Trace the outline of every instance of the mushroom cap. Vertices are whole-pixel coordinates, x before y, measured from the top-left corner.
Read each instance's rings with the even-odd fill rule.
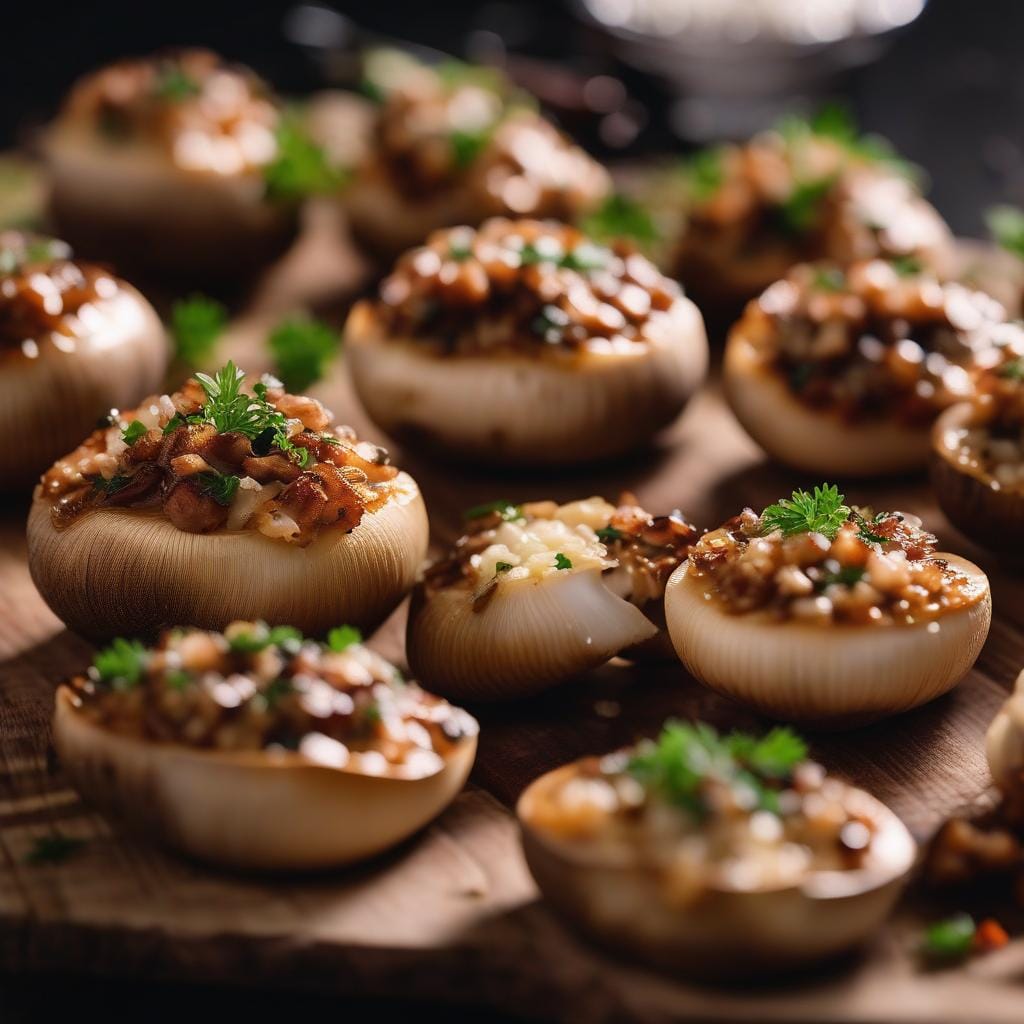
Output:
[[[345,330],[347,361],[359,397],[375,424],[391,435],[458,458],[498,464],[553,465],[618,456],[640,447],[676,418],[705,376],[709,353],[700,311],[686,298],[678,298],[660,321],[650,324],[648,344],[623,353],[558,353],[474,355],[438,355],[428,340],[378,337],[372,327],[373,310],[363,304],[354,308]]]
[[[326,526],[308,546],[300,547],[248,529],[199,534],[180,531],[158,511],[108,507],[85,512],[69,526],[58,531],[51,521],[50,504],[38,489],[28,518],[29,567],[38,590],[57,615],[74,631],[96,640],[118,635],[151,635],[161,627],[183,622],[219,630],[238,618],[291,624],[307,635],[321,635],[341,621],[369,632],[384,620],[408,592],[426,552],[429,528],[423,500],[413,478],[402,472],[395,480],[395,492],[380,510],[366,514],[350,533]]]
[[[475,757],[476,735],[463,738],[437,773],[423,777],[403,777],[398,773],[376,776],[316,764],[291,751],[216,752],[122,736],[91,722],[76,709],[70,689],[58,689],[53,727],[55,745],[64,769],[86,800],[148,835],[197,858],[230,867],[274,871],[322,869],[368,858],[400,842],[434,818],[462,788]]]
[[[628,648],[657,636],[657,627],[634,606],[604,587],[599,569],[560,572],[523,580],[496,580],[494,592],[474,611],[472,588],[458,585],[429,591],[421,584],[413,593],[407,628],[407,655],[411,671],[427,689],[453,700],[496,700],[523,697],[562,683],[598,666]]]
[[[985,746],[987,759],[994,782],[1004,795],[1018,795],[1024,788],[1024,670],[1017,677],[1013,692],[1001,708],[990,725],[986,735]]]
[[[1024,490],[999,488],[983,469],[963,465],[957,459],[956,431],[971,424],[974,411],[972,403],[962,402],[944,411],[936,421],[932,431],[932,449],[929,467],[932,485],[940,507],[953,524],[962,532],[984,546],[1018,558],[1022,557],[1020,535],[1024,525]]]
[[[806,472],[825,475],[866,476],[896,473],[923,467],[927,461],[929,442],[929,427],[913,428],[889,419],[870,420],[858,423],[847,423],[829,410],[817,411],[800,402],[790,391],[785,382],[760,355],[746,338],[734,330],[730,336],[725,349],[723,382],[726,398],[735,415],[748,434],[770,455],[780,462]]]
[[[262,176],[252,173],[229,176],[183,170],[158,151],[140,144],[112,147],[76,130],[55,128],[44,142],[51,178],[50,210],[59,232],[79,252],[116,261],[120,265],[202,282],[229,281],[246,277],[284,251],[299,229],[297,206],[267,202]]]
[[[689,559],[675,571],[666,588],[666,617],[674,648],[689,672],[706,685],[775,717],[829,727],[850,727],[916,707],[952,689],[972,667],[988,635],[991,618],[991,597],[987,577],[976,565],[955,555],[937,552],[936,557],[965,573],[977,589],[977,599],[932,621],[905,625],[822,625],[792,621],[779,622],[765,613],[731,614],[708,597],[707,582],[691,573]]]
[[[864,791],[853,789],[851,795],[877,826],[864,866],[855,870],[810,872],[801,885],[759,890],[709,889],[690,905],[676,907],[667,900],[664,885],[654,871],[604,856],[580,843],[573,844],[546,834],[532,825],[535,803],[576,767],[571,763],[539,777],[522,793],[517,808],[527,863],[547,902],[584,935],[619,952],[670,971],[703,978],[731,978],[756,976],[824,960],[857,946],[882,924],[896,901],[916,857],[916,843],[895,813]]]
[[[94,311],[89,332],[75,338],[73,351],[59,350],[49,343],[40,344],[39,356],[30,359],[19,352],[0,354],[0,439],[0,488],[24,487],[95,428],[97,419],[113,408],[132,407],[142,396],[159,389],[170,356],[164,326],[148,301],[133,287],[121,280],[114,295],[89,302]]]

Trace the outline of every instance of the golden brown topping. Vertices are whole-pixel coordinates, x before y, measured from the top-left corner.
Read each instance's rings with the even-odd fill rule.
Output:
[[[136,738],[219,751],[278,749],[295,750],[308,760],[368,774],[384,774],[394,770],[415,775],[435,772],[462,738],[475,734],[477,724],[465,713],[404,680],[394,667],[362,644],[358,630],[342,626],[331,631],[326,645],[304,638],[293,627],[268,627],[265,623],[234,622],[221,633],[181,629],[167,631],[151,650],[136,641],[118,640],[97,655],[89,674],[72,682],[80,711],[102,727]]]
[[[218,56],[206,50],[186,50],[158,57],[120,61],[82,79],[74,86],[61,119],[70,128],[83,128],[102,135],[111,143],[139,141],[160,147],[181,169],[233,176],[270,163],[278,152],[275,134],[280,112],[265,85],[250,71],[225,65]]]
[[[373,307],[381,331],[392,337],[409,337],[437,342],[445,353],[466,353],[508,348],[616,351],[648,343],[649,332],[680,295],[678,285],[659,274],[649,261],[622,242],[610,248],[596,245],[575,228],[556,223],[530,220],[513,221],[495,218],[478,229],[458,228],[435,232],[425,245],[406,253],[380,287],[380,297]]]
[[[827,488],[816,490],[814,496],[798,491],[791,500],[772,506],[759,516],[749,509],[702,537],[689,556],[697,579],[705,580],[709,593],[731,614],[762,613],[780,620],[793,620],[814,624],[909,624],[937,619],[948,612],[975,603],[980,595],[975,584],[963,573],[932,554],[936,542],[915,517],[900,513],[870,514],[841,505],[842,496]],[[838,497],[837,509],[805,525],[805,513],[815,516],[826,502],[819,500],[812,511],[813,499]]]
[[[159,507],[177,528],[191,532],[249,528],[302,545],[309,544],[323,527],[353,530],[365,514],[377,511],[393,496],[398,471],[389,464],[385,450],[357,441],[349,427],[332,427],[333,417],[315,400],[287,394],[273,378],[264,378],[249,391],[242,388],[245,376],[230,363],[213,378],[201,374],[172,395],[150,396],[133,412],[114,412],[77,450],[54,465],[43,477],[42,493],[53,501],[52,514],[57,527],[67,526],[85,510],[109,507]]]
[[[941,409],[974,393],[972,376],[1011,335],[1024,337],[1019,327],[1007,323],[1004,308],[985,294],[954,284],[943,284],[917,266],[876,260],[852,265],[846,272],[831,264],[800,265],[749,305],[733,332],[751,343],[801,402],[853,420],[891,415],[910,423],[929,423]]]
[[[0,349],[19,349],[28,358],[37,358],[44,345],[50,344],[62,351],[73,351],[79,338],[93,331],[96,314],[92,304],[112,297],[120,290],[117,280],[100,267],[73,261],[69,247],[63,242],[18,231],[0,232]]]
[[[460,189],[472,197],[477,208],[484,212],[571,219],[597,204],[611,188],[607,172],[569,139],[526,105],[528,101],[499,76],[451,62],[436,70],[421,65],[407,70],[382,101],[375,128],[375,143],[363,174],[385,176],[401,193],[411,198],[428,198],[442,191]]]

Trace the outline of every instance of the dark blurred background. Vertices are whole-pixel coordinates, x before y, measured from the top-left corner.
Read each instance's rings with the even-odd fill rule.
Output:
[[[119,56],[144,53],[169,45],[204,44],[253,66],[286,94],[301,94],[325,85],[325,53],[366,38],[392,37],[434,47],[464,57],[507,60],[516,77],[539,92],[558,120],[594,151],[610,160],[682,150],[704,130],[730,135],[728,119],[688,90],[649,70],[665,55],[638,46],[629,65],[620,58],[624,47],[586,15],[587,0],[453,0],[432,4],[408,0],[351,0],[332,5],[350,21],[348,26],[321,10],[296,13],[296,3],[178,0],[172,4],[144,4],[108,0],[66,7],[39,3],[5,3],[0,28],[0,146],[11,147],[51,115],[70,82],[80,73]],[[888,36],[877,59],[835,77],[825,90],[846,98],[864,128],[883,134],[930,173],[934,201],[960,234],[982,234],[982,209],[995,202],[1024,203],[1024,76],[1020,72],[1024,6],[1019,0],[930,0],[916,21]],[[771,90],[767,71],[755,80],[741,111],[755,124],[777,110],[776,98],[760,109],[764,93]],[[589,0],[590,9],[620,20],[636,5],[635,0]],[[896,16],[919,6],[911,0],[868,0],[873,11]],[[794,88],[793,102],[821,99],[818,83],[809,92]],[[684,77],[696,61],[681,52],[676,65]],[[343,33],[356,25],[357,36]]]

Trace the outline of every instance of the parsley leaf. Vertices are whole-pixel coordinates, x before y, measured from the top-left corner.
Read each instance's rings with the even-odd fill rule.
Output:
[[[257,624],[257,628],[249,632],[235,634],[229,641],[229,650],[234,653],[258,653],[272,646],[282,647],[287,651],[295,651],[303,640],[302,632],[292,626],[276,626],[268,629],[264,624]]]
[[[817,532],[829,539],[834,538],[838,530],[850,515],[850,510],[844,503],[844,497],[835,485],[818,485],[812,493],[797,489],[789,499],[783,499],[767,507],[761,514],[762,529],[767,533],[779,528],[785,536],[806,532]]]
[[[846,286],[845,274],[840,268],[831,266],[817,266],[814,270],[811,286],[820,291],[833,292],[843,291]]]
[[[93,661],[93,674],[98,681],[119,690],[129,689],[138,684],[141,679],[148,660],[148,653],[141,641],[115,638],[108,647],[97,652]]]
[[[91,482],[94,490],[105,495],[110,495],[116,493],[127,485],[130,481],[131,477],[123,475],[115,475],[109,479],[105,479],[102,477],[97,477]]]
[[[200,84],[175,63],[167,63],[158,73],[152,85],[152,95],[158,99],[174,103],[179,103],[199,94],[201,90]]]
[[[725,172],[722,148],[714,147],[699,151],[690,158],[684,166],[684,172],[687,179],[691,198],[699,204],[712,198],[724,182]]]
[[[272,201],[295,202],[312,195],[329,193],[343,184],[344,176],[341,170],[332,166],[323,149],[311,139],[295,114],[281,117],[276,133],[277,153],[273,161],[262,168],[267,195]]]
[[[986,221],[990,232],[1000,246],[1020,258],[1024,260],[1024,211],[1015,207],[1003,205],[994,207],[986,212]]]
[[[209,358],[227,323],[227,310],[221,303],[200,294],[194,294],[188,298],[175,302],[172,308],[171,329],[177,358],[189,367],[202,366]]]
[[[820,179],[796,182],[788,197],[777,209],[778,221],[785,232],[798,235],[804,234],[812,228],[818,218],[821,205],[835,180],[831,175]]]
[[[751,789],[760,807],[777,812],[777,796],[772,784],[789,779],[794,767],[806,758],[807,750],[803,741],[786,727],[775,728],[761,739],[741,732],[723,736],[706,723],[690,724],[672,720],[667,723],[656,741],[645,741],[639,745],[627,768],[630,773],[649,789],[694,815],[703,816],[708,810],[704,803],[703,782],[710,778],[734,787]]]
[[[463,514],[465,520],[470,521],[497,513],[502,520],[511,522],[522,518],[522,507],[503,499],[479,505],[466,510]]]
[[[512,563],[501,561],[495,562],[495,570],[496,574],[505,573],[511,571],[514,567]]]
[[[475,162],[487,146],[493,135],[493,125],[481,129],[472,131],[463,129],[452,130],[449,137],[454,161],[458,168],[465,169]]]
[[[598,209],[585,217],[580,224],[583,231],[592,238],[602,241],[609,241],[620,238],[629,238],[641,244],[655,243],[660,237],[651,214],[638,202],[620,193],[614,193],[608,197]]]
[[[875,516],[873,522],[867,521],[860,512],[853,510],[850,517],[857,527],[859,539],[868,544],[884,544],[890,539],[872,530],[872,525],[878,522],[884,517],[884,513]]]
[[[573,563],[567,556],[560,552],[555,554],[554,564],[556,569],[561,570],[573,569]]]
[[[1024,381],[1024,358],[1018,358],[1009,361],[1001,366],[998,371],[998,376],[1005,379],[1020,381]]]
[[[76,854],[88,844],[86,839],[61,835],[60,833],[37,838],[25,858],[25,864],[36,865],[62,863]]]
[[[976,932],[976,925],[972,917],[966,914],[959,914],[953,917],[929,926],[925,932],[921,947],[922,953],[932,960],[953,961],[965,958],[972,950]]]
[[[343,625],[330,630],[327,637],[327,646],[334,652],[342,652],[354,645],[362,643],[362,634],[358,629],[349,625]]]
[[[615,542],[623,537],[623,533],[615,527],[609,526],[600,528],[596,532],[598,539],[606,545]]]
[[[923,270],[923,265],[919,259],[912,256],[906,255],[890,259],[890,264],[893,268],[899,277],[912,277],[921,274]]]
[[[140,420],[134,420],[125,427],[122,431],[122,440],[130,446],[143,437],[148,433],[148,429]]]
[[[281,322],[270,335],[268,344],[274,360],[274,375],[279,377],[289,392],[300,392],[323,378],[327,365],[338,352],[340,342],[337,333],[325,323],[307,316],[295,316]]]
[[[225,506],[230,505],[240,484],[240,479],[237,475],[223,474],[213,470],[197,474],[201,492],[211,497],[219,504]]]

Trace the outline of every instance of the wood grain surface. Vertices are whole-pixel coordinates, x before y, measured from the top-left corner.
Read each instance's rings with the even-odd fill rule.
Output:
[[[583,754],[598,754],[655,732],[668,716],[700,717],[722,726],[759,726],[752,714],[695,683],[677,663],[645,668],[614,662],[583,681],[515,706],[476,709],[484,728],[471,784],[440,819],[398,850],[362,868],[304,878],[237,877],[187,862],[109,824],[86,807],[67,786],[50,748],[49,720],[55,684],[88,664],[90,647],[66,631],[38,597],[28,575],[23,534],[27,496],[7,496],[0,526],[0,967],[9,971],[50,970],[429,999],[552,1020],[680,1020],[848,1022],[1018,1022],[1024,1019],[1024,941],[955,969],[925,973],[913,952],[915,935],[941,911],[913,894],[862,956],[796,980],[751,990],[688,984],[607,959],[568,933],[541,903],[521,857],[511,806],[524,786],[539,773]],[[811,736],[813,754],[826,765],[887,801],[922,841],[954,809],[985,800],[988,776],[981,743],[984,731],[1024,661],[1024,579],[957,535],[938,512],[923,477],[852,485],[845,490],[850,501],[917,512],[948,548],[978,561],[992,577],[995,616],[990,637],[976,667],[955,691],[925,708],[858,731]],[[713,381],[651,453],[616,465],[536,476],[502,474],[424,461],[393,447],[394,459],[417,478],[425,494],[436,544],[456,537],[464,508],[484,500],[568,499],[629,489],[653,512],[679,507],[700,526],[712,527],[745,505],[759,507],[806,481],[770,465],[733,421]],[[301,244],[237,318],[221,350],[252,372],[266,367],[265,330],[285,312],[306,306],[338,311],[368,272],[337,240],[331,216],[322,212]],[[365,436],[385,441],[364,418],[348,386],[342,359],[315,392]],[[58,835],[88,840],[75,855],[61,864],[31,865],[26,858],[40,837]],[[374,647],[402,662],[403,608],[374,637]]]

